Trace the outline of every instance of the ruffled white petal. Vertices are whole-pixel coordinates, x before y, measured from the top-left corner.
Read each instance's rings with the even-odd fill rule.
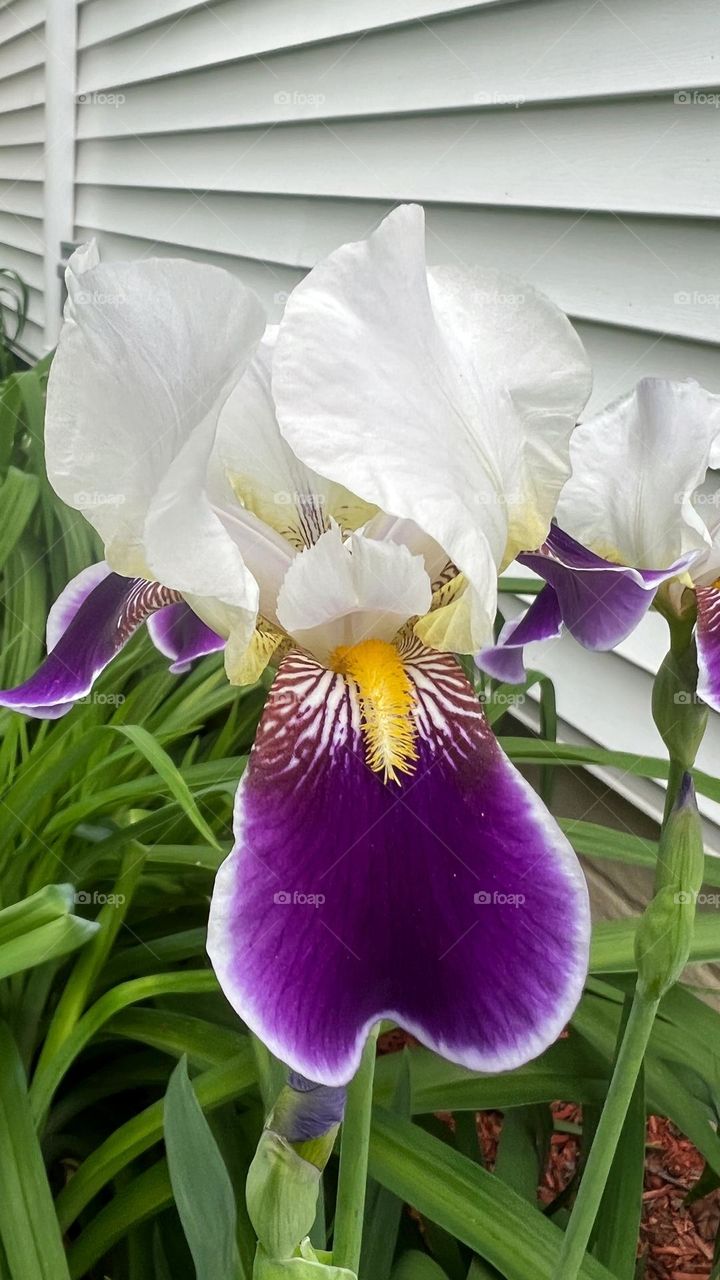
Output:
[[[108,561],[118,573],[149,575],[144,537],[146,516],[163,482],[165,512],[186,502],[181,488],[173,495],[167,481],[169,470],[197,431],[203,438],[203,445],[193,444],[196,458],[211,444],[218,412],[255,348],[265,324],[257,297],[226,271],[192,262],[150,259],[132,264],[99,264],[92,245],[74,254],[67,273],[68,297],[65,322],[49,379],[46,431],[48,473],[60,497],[85,514],[106,542]],[[180,522],[176,512],[168,522],[168,537]],[[188,536],[195,510],[185,505]]]
[[[503,559],[508,564],[519,551],[537,548],[545,538],[562,487],[569,474],[569,439],[590,392],[593,378],[583,345],[564,313],[531,285],[490,269],[469,270],[451,266],[429,270],[429,289],[434,316],[456,363],[460,385],[470,384],[471,395],[478,399],[476,388],[495,387],[497,411],[491,420],[492,436],[486,444],[500,472],[509,518],[508,540]],[[470,425],[478,416],[471,403],[465,414]]]
[[[431,584],[421,557],[412,555],[406,547],[390,542],[379,542],[354,533],[346,542],[338,526],[334,524],[314,546],[297,556],[287,574],[279,594],[277,616],[282,626],[302,646],[310,650],[321,662],[326,662],[338,645],[353,645],[370,638],[389,641],[410,617],[427,612],[431,598]]]
[[[448,556],[442,547],[412,520],[398,518],[379,511],[364,527],[362,531],[366,537],[405,545],[413,555],[421,555],[430,580],[433,584],[448,566]]]
[[[310,545],[326,530],[333,518],[346,531],[356,528],[373,514],[374,508],[351,495],[344,487],[318,474],[299,460],[279,431],[271,389],[272,357],[278,326],[269,326],[261,343],[246,372],[233,390],[221,412],[211,462],[211,498],[227,508],[230,497],[273,529],[297,549]]]
[[[473,273],[470,279],[451,273],[435,273],[428,288],[422,209],[407,205],[394,211],[367,241],[343,246],[309,274],[288,301],[275,352],[273,387],[280,428],[296,454],[317,471],[343,483],[366,500],[423,528],[468,577],[474,591],[473,608],[463,607],[475,630],[464,638],[469,649],[489,639],[495,608],[495,570],[522,539],[534,547],[543,539],[558,490],[567,474],[567,437],[590,387],[583,350],[568,323],[552,305],[524,286],[509,284],[493,273]]]
[[[558,524],[581,543],[609,559],[639,568],[666,568],[689,551],[710,546],[711,539],[703,519],[693,505],[692,496],[705,477],[720,429],[720,396],[710,394],[696,382],[646,378],[636,388],[578,427],[571,438],[572,475],[561,495],[557,511]]]

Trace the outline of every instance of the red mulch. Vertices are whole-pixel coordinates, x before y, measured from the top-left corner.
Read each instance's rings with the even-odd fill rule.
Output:
[[[639,1254],[645,1261],[645,1280],[707,1280],[711,1273],[715,1237],[720,1227],[720,1191],[714,1191],[689,1206],[683,1204],[687,1193],[697,1182],[704,1168],[703,1159],[691,1142],[666,1118],[651,1116],[648,1120],[643,1206]],[[575,1172],[579,1151],[577,1135],[556,1132],[552,1135],[550,1155],[538,1193],[541,1204],[550,1204],[568,1184]],[[478,1134],[484,1162],[489,1168],[493,1168],[502,1122],[502,1114],[498,1112],[479,1112],[477,1116]],[[558,1102],[551,1106],[556,1124],[581,1125],[582,1113],[577,1105]],[[395,1052],[414,1041],[399,1029],[380,1038],[379,1053]]]

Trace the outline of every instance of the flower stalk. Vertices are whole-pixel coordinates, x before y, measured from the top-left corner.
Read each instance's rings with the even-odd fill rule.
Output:
[[[370,1033],[364,1049],[358,1072],[348,1087],[347,1103],[342,1130],[340,1164],[333,1250],[333,1264],[357,1274],[360,1259],[366,1189],[369,1142],[376,1049],[379,1027],[379,1023]]]
[[[668,786],[656,868],[654,894],[638,924],[635,943],[637,979],[630,1013],[613,1071],[609,1089],[561,1249],[554,1280],[575,1280],[580,1271],[662,997],[677,982],[688,960],[692,942],[697,895],[702,885],[704,862],[701,824],[690,772],[705,729],[707,710],[697,699],[697,665],[694,640],[671,627],[671,648],[658,673],[653,690],[653,716],[670,755]]]
[[[342,1116],[346,1090],[315,1084],[292,1072],[287,1084],[279,1094],[264,1129],[248,1174],[246,1196],[249,1215],[258,1237],[259,1255],[269,1264],[292,1258],[305,1240],[315,1221],[322,1172],[331,1154]]]

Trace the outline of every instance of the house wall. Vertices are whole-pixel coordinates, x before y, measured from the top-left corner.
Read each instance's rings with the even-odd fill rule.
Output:
[[[58,265],[61,241],[97,237],[106,258],[183,254],[229,267],[260,293],[272,318],[280,316],[287,292],[319,258],[344,240],[364,236],[398,200],[421,200],[427,209],[429,260],[497,266],[534,282],[570,313],[595,364],[594,408],[628,388],[642,375],[693,376],[720,392],[720,8],[715,0],[353,0],[121,0],[16,0],[0,8],[0,263],[16,267],[31,284],[31,318],[24,341],[34,356],[54,345],[60,320]],[[538,658],[556,681],[563,733],[645,754],[661,750],[648,713],[651,675],[663,653],[662,622],[654,617],[614,654],[590,657],[569,640]],[[614,782],[652,815],[661,801],[657,784],[625,777]],[[704,767],[720,774],[720,727],[713,722],[703,754]]]

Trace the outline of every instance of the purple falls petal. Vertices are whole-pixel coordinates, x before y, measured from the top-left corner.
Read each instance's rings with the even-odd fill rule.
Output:
[[[476,657],[477,665],[493,677],[511,684],[522,684],[526,677],[524,662],[524,646],[530,643],[560,638],[562,624],[559,601],[553,588],[547,584],[538,594],[523,616],[505,623],[494,646],[482,650]]]
[[[81,571],[69,582],[51,607],[48,616],[46,630],[46,647],[49,653],[53,650],[92,591],[111,574],[111,569],[105,561],[100,561]]]
[[[106,565],[95,565],[79,575],[68,585],[51,610],[48,621],[48,642],[51,647],[47,657],[34,675],[21,685],[11,690],[0,691],[0,705],[40,718],[54,719],[64,715],[75,702],[89,693],[97,677],[151,612],[177,600],[177,594],[158,584],[138,578],[127,578],[111,572]]]
[[[690,554],[665,569],[639,569],[613,563],[593,553],[554,524],[545,543],[539,551],[519,555],[518,560],[542,576],[556,591],[563,622],[574,637],[587,648],[595,650],[610,650],[632,633],[651,605],[658,586],[684,570],[694,557]]]
[[[223,648],[226,641],[202,621],[183,600],[159,610],[148,618],[147,625],[151,639],[158,650],[171,660],[170,672],[180,674],[188,670],[194,660]]]
[[[571,847],[535,793],[504,756],[469,685],[453,657],[417,648],[405,663],[416,689],[417,769],[398,784],[385,782],[367,766],[354,687],[307,656],[291,653],[280,666],[236,802],[236,846],[218,873],[210,914],[208,950],[224,993],[238,1013],[278,1057],[310,1079],[332,1086],[344,1085],[354,1074],[368,1030],[379,1018],[392,1018],[440,1054],[479,1071],[506,1071],[536,1056],[560,1034],[580,997],[587,966],[590,918],[585,880]]]
[[[702,700],[716,711],[720,711],[720,590],[714,586],[697,586],[696,590],[697,604],[697,622],[696,633],[698,672],[697,693]]]

